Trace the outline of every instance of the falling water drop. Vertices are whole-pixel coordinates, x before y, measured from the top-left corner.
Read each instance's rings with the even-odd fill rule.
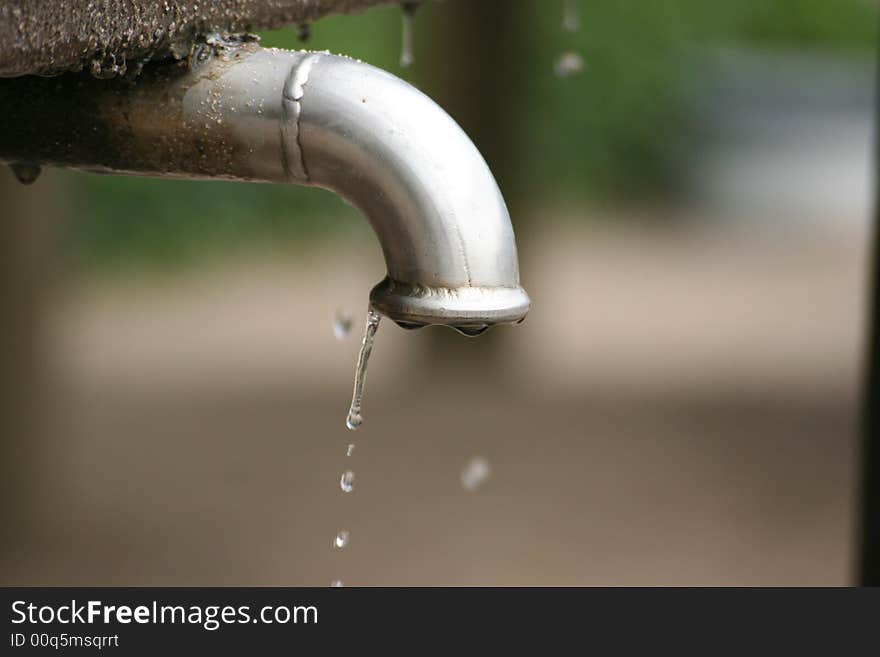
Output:
[[[330,585],[331,587],[336,588],[340,588],[344,586],[342,581],[340,580],[333,580]]]
[[[346,456],[351,457],[353,454],[355,450],[356,446],[354,443],[352,443],[348,445],[346,452]]]
[[[484,484],[491,477],[491,468],[489,463],[485,458],[479,457],[473,457],[463,468],[461,474],[461,483],[464,489],[469,492],[474,492]]]
[[[584,61],[581,55],[575,52],[571,51],[562,54],[558,57],[554,65],[554,72],[557,77],[562,78],[567,78],[582,73],[585,67]]]
[[[355,479],[355,475],[353,471],[347,469],[342,475],[340,481],[340,487],[345,493],[349,493],[353,491],[354,487]]]
[[[351,314],[343,310],[337,310],[334,316],[333,323],[333,332],[337,340],[341,341],[345,340],[350,336],[353,320]]]
[[[400,66],[403,68],[408,68],[414,63],[413,42],[413,31],[414,15],[420,3],[416,1],[405,1],[401,3],[402,15],[402,36]]]
[[[343,530],[338,533],[334,539],[333,544],[335,548],[342,549],[346,547],[349,543],[350,539],[350,534],[347,530]]]
[[[576,0],[564,0],[563,23],[563,28],[567,31],[573,33],[578,31],[580,27],[580,20],[576,2]]]
[[[16,162],[11,164],[10,163],[10,168],[18,181],[22,184],[29,185],[35,182],[41,173],[41,167],[37,164],[25,162]]]
[[[352,399],[345,425],[351,430],[356,430],[362,425],[362,406],[367,368],[375,337],[380,322],[381,316],[378,312],[371,308],[369,308],[364,337],[358,359]]]

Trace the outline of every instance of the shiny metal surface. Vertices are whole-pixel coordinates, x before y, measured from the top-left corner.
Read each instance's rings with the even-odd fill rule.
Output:
[[[349,58],[322,53],[294,52],[225,44],[188,71],[174,76],[146,75],[135,84],[95,86],[95,117],[55,117],[50,114],[65,111],[62,101],[40,110],[64,126],[71,121],[70,131],[84,135],[82,143],[39,145],[40,135],[17,139],[9,129],[0,134],[0,159],[9,162],[29,162],[103,171],[182,177],[213,177],[313,185],[341,194],[364,213],[379,239],[389,275],[372,290],[371,301],[380,313],[411,327],[428,324],[451,325],[477,335],[485,326],[520,321],[529,309],[529,298],[520,286],[516,246],[508,211],[488,166],[469,138],[436,103],[409,84],[384,71]],[[0,100],[15,104],[14,89],[4,80]],[[93,133],[101,136],[100,149],[89,145]]]

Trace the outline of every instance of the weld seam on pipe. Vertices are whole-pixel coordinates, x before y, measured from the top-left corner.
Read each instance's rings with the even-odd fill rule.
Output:
[[[285,81],[282,94],[282,113],[280,129],[281,143],[281,154],[284,171],[289,181],[310,181],[304,158],[302,146],[300,140],[300,119],[302,111],[301,101],[305,93],[305,89],[313,67],[321,57],[321,53],[310,53],[292,67]]]

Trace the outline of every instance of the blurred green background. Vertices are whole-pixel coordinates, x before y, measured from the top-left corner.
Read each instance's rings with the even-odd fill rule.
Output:
[[[401,11],[395,7],[378,8],[356,16],[330,17],[313,26],[307,47],[350,55],[402,75],[437,99],[464,126],[488,160],[513,206],[568,199],[572,203],[653,200],[674,194],[678,186],[676,165],[691,138],[689,114],[709,49],[735,48],[821,50],[869,56],[875,38],[876,4],[863,0],[754,0],[580,1],[581,30],[574,34],[562,31],[562,3],[535,0],[428,1],[416,16],[416,64],[411,70],[400,70]],[[331,194],[319,190],[254,184],[152,180],[67,174],[77,179],[70,185],[74,213],[66,235],[68,266],[87,271],[177,267],[230,248],[309,241],[360,229],[356,212]],[[586,71],[562,80],[552,74],[555,56],[569,49],[582,54]],[[261,34],[265,46],[302,48],[293,28]],[[513,213],[517,226],[527,220]]]

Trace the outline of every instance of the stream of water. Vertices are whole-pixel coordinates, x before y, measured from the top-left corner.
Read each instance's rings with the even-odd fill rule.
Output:
[[[367,369],[375,338],[381,318],[378,312],[370,308],[368,313],[365,332],[358,358],[352,399],[346,422],[347,429],[356,430],[362,425],[362,408]]]
[[[372,308],[368,308],[365,330],[358,357],[351,403],[346,420],[346,425],[349,430],[357,430],[363,423],[362,410],[368,364],[381,318],[380,314]],[[349,315],[338,311],[333,323],[334,335],[339,339],[344,339],[350,331],[351,319]],[[340,488],[344,493],[348,494],[354,491],[356,477],[354,471],[347,468],[342,474],[339,481]],[[348,546],[350,539],[350,531],[341,529],[334,538],[332,546],[336,549],[343,549]],[[346,457],[352,457],[356,447],[355,443],[349,443],[346,450]],[[344,585],[341,580],[332,580],[331,587],[340,587]]]

